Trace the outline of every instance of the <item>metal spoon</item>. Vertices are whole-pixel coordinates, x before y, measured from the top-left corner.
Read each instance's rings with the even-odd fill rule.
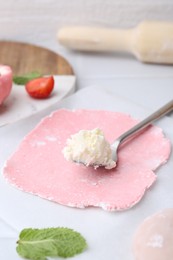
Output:
[[[159,109],[133,127],[124,133],[120,136],[111,144],[112,156],[112,160],[116,163],[117,163],[118,159],[118,151],[121,144],[129,138],[136,134],[137,133],[141,133],[139,132],[148,126],[154,121],[160,118],[171,111],[172,109],[173,111],[173,100],[172,100]],[[105,167],[109,165],[98,164],[96,163],[88,165],[83,161],[73,161],[76,163],[82,164],[86,166],[91,166],[95,168],[95,169],[99,167]],[[116,166],[116,164],[114,165]]]
[[[154,121],[160,118],[171,111],[172,109],[173,111],[173,100],[172,100],[159,109],[133,127],[124,133],[120,136],[113,142],[111,146],[112,152],[112,158],[116,163],[118,160],[118,150],[120,146],[123,142],[127,140],[127,138],[131,137],[135,134],[140,132],[140,131],[148,126]]]

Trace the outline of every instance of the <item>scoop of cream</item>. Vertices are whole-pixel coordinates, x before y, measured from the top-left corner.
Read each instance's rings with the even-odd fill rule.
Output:
[[[112,152],[111,147],[109,142],[105,139],[104,134],[99,128],[95,128],[97,129],[89,130],[81,130],[77,133],[73,135],[68,139],[67,140],[66,146],[63,150],[63,153],[66,160],[71,161],[78,163],[82,163],[87,166],[93,166],[94,168],[98,168],[99,166],[103,166],[107,169],[111,169],[115,167],[116,166],[116,162],[112,160]]]

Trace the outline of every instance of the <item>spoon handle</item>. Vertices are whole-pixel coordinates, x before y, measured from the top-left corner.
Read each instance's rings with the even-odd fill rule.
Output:
[[[123,134],[118,138],[120,142],[120,143],[130,136],[131,136],[136,133],[143,129],[149,125],[154,121],[158,119],[168,113],[173,109],[173,100],[172,100],[159,109],[146,118],[130,129]]]

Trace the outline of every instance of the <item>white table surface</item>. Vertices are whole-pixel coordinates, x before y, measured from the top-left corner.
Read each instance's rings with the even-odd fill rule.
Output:
[[[47,47],[57,51],[67,58],[73,66],[77,79],[77,90],[91,86],[90,90],[92,93],[92,87],[96,86],[101,89],[105,89],[107,93],[111,96],[111,101],[114,96],[115,98],[115,103],[117,97],[122,97],[145,109],[149,113],[171,99],[173,99],[173,66],[152,65],[142,64],[131,57],[117,55],[96,54],[96,55],[71,52],[66,50],[57,44],[47,43]],[[6,143],[5,148],[1,146],[0,167],[1,169],[4,163],[4,162],[16,148],[22,139],[28,132],[34,128],[37,123],[41,120],[41,118],[51,112],[51,107],[41,113],[25,119],[17,123],[0,128],[0,138],[5,139]],[[9,260],[14,259],[14,255],[11,253],[15,245],[6,243],[5,239],[10,236],[14,238],[14,234],[16,234],[16,228],[4,219],[0,219],[0,242],[4,240],[4,245],[7,249],[3,251],[4,255],[0,252],[1,259]],[[7,253],[8,250],[8,245],[10,248],[9,253]],[[97,102],[104,102],[103,97],[102,100]],[[101,215],[104,220],[103,213],[102,211]],[[22,215],[21,221],[25,218]],[[0,204],[0,213],[2,209]],[[88,258],[80,258],[84,260]],[[16,257],[15,260],[20,259]],[[129,257],[130,260],[133,259]],[[20,198],[19,193],[18,196]]]

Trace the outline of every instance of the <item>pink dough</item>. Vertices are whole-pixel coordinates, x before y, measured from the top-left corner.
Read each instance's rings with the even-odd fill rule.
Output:
[[[0,66],[0,105],[4,102],[9,95],[11,91],[12,87],[12,71],[10,67],[9,66],[1,65]]]
[[[135,258],[134,260],[172,260],[173,258],[173,209],[171,208],[167,208],[153,215],[146,218],[141,224],[138,228],[135,234],[133,241],[133,250]]]
[[[150,127],[131,141],[122,146],[119,152],[119,157],[118,166],[111,170],[106,170],[102,167],[95,170],[91,167],[87,167],[66,161],[63,156],[62,150],[66,144],[66,140],[73,134],[82,129],[89,129],[100,128],[105,134],[106,139],[111,142],[122,133],[130,128],[138,122],[129,116],[121,113],[104,111],[78,110],[74,111],[64,110],[58,110],[45,119],[28,135],[24,139],[17,150],[7,162],[4,170],[4,174],[8,181],[24,191],[37,195],[41,197],[67,206],[83,208],[90,206],[100,207],[106,210],[112,211],[117,210],[125,210],[131,207],[141,200],[145,192],[153,183],[156,179],[156,175],[153,171],[168,160],[170,152],[170,144],[169,140],[165,138],[160,128],[155,126]]]

